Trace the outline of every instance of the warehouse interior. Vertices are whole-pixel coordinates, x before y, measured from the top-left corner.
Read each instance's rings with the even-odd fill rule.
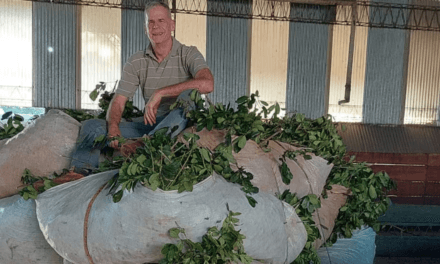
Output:
[[[388,195],[392,202],[390,209],[381,219],[385,227],[376,236],[376,263],[440,263],[440,256],[436,249],[440,242],[440,62],[440,0],[434,0],[167,0],[176,26],[173,36],[185,45],[196,46],[205,58],[214,77],[214,92],[207,96],[215,103],[236,105],[235,101],[238,97],[258,92],[261,100],[271,104],[277,103],[282,107],[281,115],[300,113],[311,119],[329,115],[337,127],[350,155],[356,155],[358,162],[366,162],[375,172],[386,171],[399,187]],[[0,5],[0,115],[12,110],[16,114],[38,114],[50,109],[98,110],[98,102],[89,97],[98,85],[105,84],[105,91],[114,91],[121,76],[122,67],[131,55],[149,46],[149,40],[144,32],[144,5],[150,0],[1,0]],[[131,100],[142,111],[145,103],[139,90]]]

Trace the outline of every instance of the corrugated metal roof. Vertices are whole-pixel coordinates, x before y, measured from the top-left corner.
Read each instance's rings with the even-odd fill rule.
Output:
[[[440,127],[415,125],[380,125],[353,123],[339,123],[338,127],[338,131],[347,147],[347,151],[362,152],[395,153],[440,153]],[[347,129],[342,133],[342,125]]]

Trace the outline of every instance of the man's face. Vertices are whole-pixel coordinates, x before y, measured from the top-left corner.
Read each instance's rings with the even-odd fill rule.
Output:
[[[175,25],[173,20],[169,17],[167,9],[161,6],[156,6],[150,10],[147,18],[148,24],[147,30],[147,34],[150,40],[154,44],[159,44],[167,41],[171,39],[171,32],[175,29]]]

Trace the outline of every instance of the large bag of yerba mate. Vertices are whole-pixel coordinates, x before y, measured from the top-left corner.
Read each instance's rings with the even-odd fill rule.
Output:
[[[36,214],[35,200],[29,200],[25,201],[20,195],[15,195],[7,198],[0,199],[0,264],[62,264],[63,260],[53,249],[47,242],[40,229]]]
[[[185,229],[187,237],[193,241],[201,242],[202,237],[207,231],[209,227],[216,226],[220,228],[229,211],[240,212],[238,229],[245,235],[244,246],[245,252],[256,260],[263,260],[270,263],[291,263],[303,249],[307,239],[307,234],[293,207],[279,200],[272,194],[259,193],[252,196],[259,204],[252,208],[240,186],[227,182],[224,178],[215,174],[195,185],[192,192],[185,192],[152,190],[139,184],[132,192],[125,192],[120,202],[114,203],[106,188],[99,193],[90,208],[88,220],[84,221],[87,209],[93,197],[118,171],[111,171],[92,175],[80,180],[54,187],[38,196],[37,203],[37,216],[44,235],[49,244],[67,261],[74,263],[89,263],[90,258],[95,263],[156,263],[163,258],[160,252],[163,245],[167,243],[178,243],[168,235],[171,228],[180,227]],[[86,238],[83,230],[87,229]]]

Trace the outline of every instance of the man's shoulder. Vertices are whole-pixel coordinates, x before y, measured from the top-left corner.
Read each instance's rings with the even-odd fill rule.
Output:
[[[145,52],[144,50],[140,50],[133,54],[129,57],[128,62],[132,63],[140,60],[144,60],[146,59]]]
[[[192,46],[183,44],[179,42],[178,53],[183,57],[185,57],[192,53],[197,52],[199,52],[196,46]]]

